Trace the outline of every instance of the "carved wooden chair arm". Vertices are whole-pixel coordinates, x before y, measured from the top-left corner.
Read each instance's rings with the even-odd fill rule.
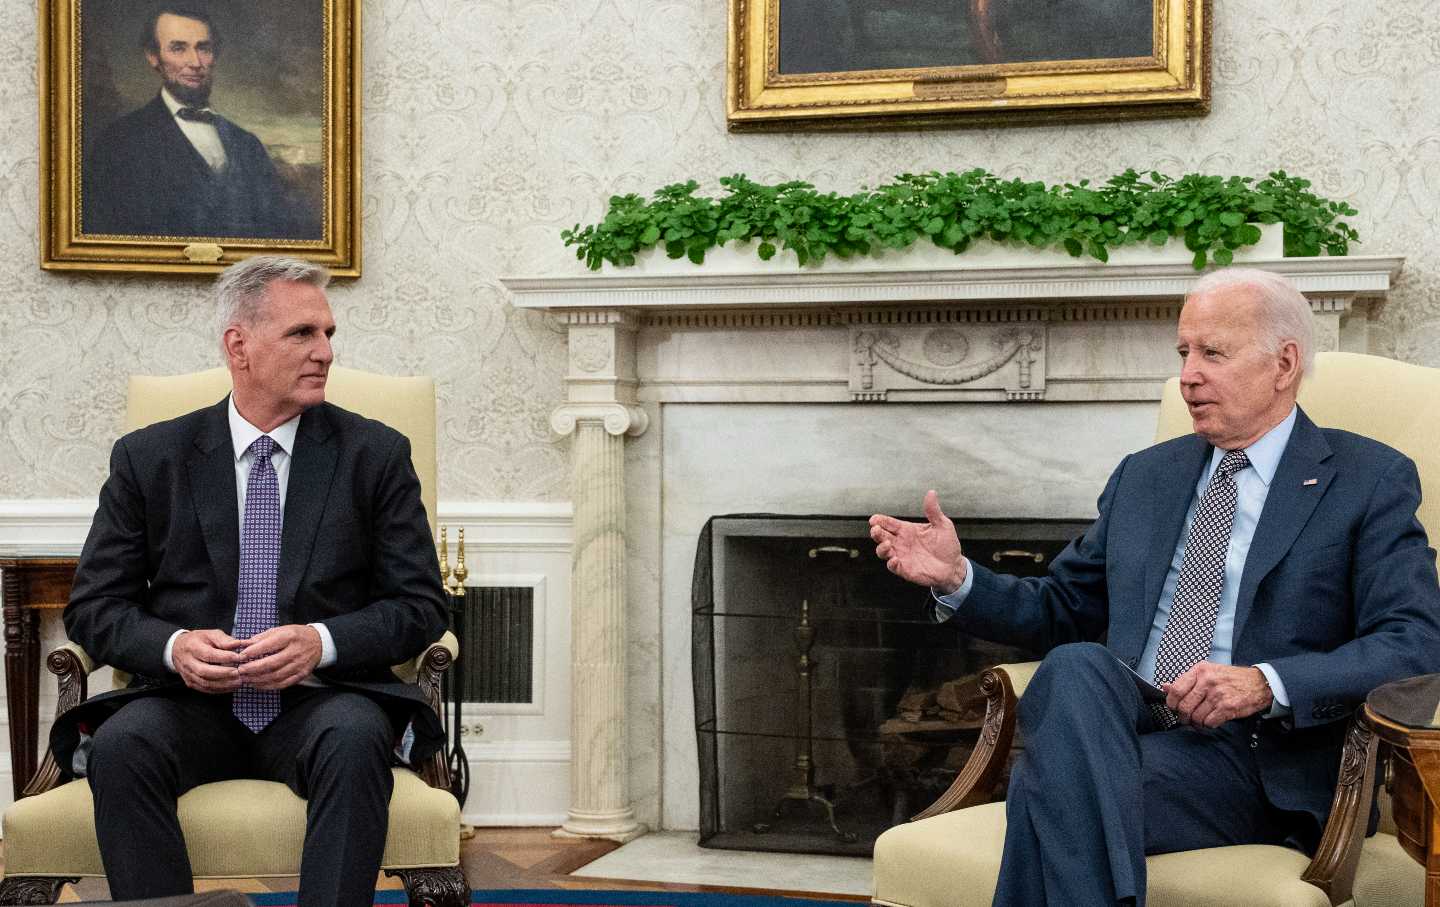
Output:
[[[403,679],[410,675],[419,686],[436,714],[443,720],[441,693],[441,677],[458,656],[458,639],[447,630],[440,639],[433,643],[417,658],[395,669],[395,673]],[[425,782],[436,789],[450,790],[450,776],[447,755],[443,747],[416,768]]]
[[[57,718],[84,700],[87,695],[87,677],[100,665],[76,643],[66,642],[50,652],[46,660],[47,668],[58,677],[58,695],[56,713]],[[21,793],[22,797],[42,793],[55,787],[59,783],[60,770],[48,746],[45,755],[34,774]]]
[[[1339,776],[1330,814],[1316,853],[1300,878],[1325,892],[1333,906],[1351,901],[1360,854],[1368,825],[1375,788],[1378,738],[1360,710],[1352,719],[1343,748]]]
[[[912,818],[916,821],[982,802],[990,796],[1004,767],[1013,739],[1015,724],[1015,710],[1018,699],[1039,666],[1039,661],[1021,664],[999,665],[980,673],[979,687],[987,702],[985,715],[978,740],[965,765],[948,790],[934,804]]]

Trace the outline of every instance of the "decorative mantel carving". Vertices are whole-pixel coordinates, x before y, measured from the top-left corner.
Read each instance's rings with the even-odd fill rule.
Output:
[[[1040,400],[1044,395],[1044,325],[1039,322],[1017,326],[985,327],[965,332],[949,327],[875,330],[852,328],[854,357],[850,381],[852,399],[865,402],[885,401],[892,390],[903,389],[931,392],[926,399],[966,400],[971,399]]]

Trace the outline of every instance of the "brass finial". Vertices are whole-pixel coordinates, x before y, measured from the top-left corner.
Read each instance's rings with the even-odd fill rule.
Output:
[[[465,563],[465,531],[462,526],[458,529],[457,552],[457,563],[453,572],[454,586],[452,590],[452,595],[460,596],[464,594],[464,582],[469,573]]]

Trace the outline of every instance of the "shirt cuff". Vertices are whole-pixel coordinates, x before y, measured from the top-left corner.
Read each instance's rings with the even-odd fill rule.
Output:
[[[1267,663],[1261,663],[1254,665],[1264,676],[1272,693],[1273,701],[1264,717],[1270,718],[1289,716],[1292,711],[1289,702],[1289,698],[1283,683],[1273,667]]]
[[[966,574],[961,586],[953,592],[947,595],[941,595],[932,586],[931,618],[936,623],[943,623],[952,618],[967,597],[973,586],[974,575],[972,566],[968,558],[961,557],[964,561]]]
[[[186,629],[181,629],[174,632],[167,641],[162,654],[163,662],[166,669],[172,672],[176,671],[173,662],[173,649],[175,642],[181,634],[188,632]]]
[[[316,630],[321,639],[322,647],[322,654],[317,669],[330,667],[335,664],[338,656],[333,638],[329,630],[323,623],[315,622],[307,625]]]

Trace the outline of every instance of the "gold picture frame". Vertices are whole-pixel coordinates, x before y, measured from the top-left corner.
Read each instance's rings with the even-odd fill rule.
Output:
[[[1062,0],[1041,5],[990,0],[729,0],[727,119],[731,131],[994,125],[1171,116],[1199,116],[1208,112],[1210,99],[1210,0]]]
[[[253,254],[287,254],[325,265],[336,276],[359,277],[361,260],[360,0],[178,0],[39,0],[40,202],[41,266],[47,270],[210,274]]]

